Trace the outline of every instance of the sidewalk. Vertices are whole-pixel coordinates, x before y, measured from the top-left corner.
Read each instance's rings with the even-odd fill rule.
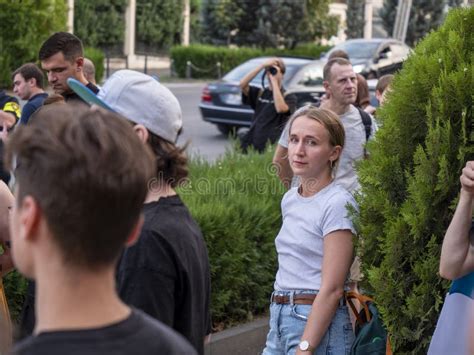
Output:
[[[136,55],[133,61],[127,62],[126,58],[109,58],[109,68],[108,77],[116,71],[123,69],[130,69],[157,76],[161,82],[165,83],[188,84],[192,84],[201,85],[207,81],[200,79],[191,79],[179,78],[175,76],[172,76],[171,67],[171,61],[169,57],[149,56],[145,57],[144,55]],[[107,58],[104,62],[104,79],[99,81],[104,81],[107,77]]]

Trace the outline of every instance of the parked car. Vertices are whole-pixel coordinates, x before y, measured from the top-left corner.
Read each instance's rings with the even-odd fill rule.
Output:
[[[407,58],[411,50],[407,45],[400,41],[393,39],[352,39],[335,46],[326,54],[320,58],[325,61],[331,53],[336,50],[343,50],[348,53],[350,59],[353,65],[354,71],[369,79],[378,78],[386,74],[392,74],[401,69],[403,61]]]
[[[250,106],[242,104],[241,93],[239,82],[248,72],[268,59],[268,57],[259,57],[247,61],[238,66],[225,75],[221,80],[209,84],[205,86],[202,92],[201,102],[199,106],[203,120],[209,122],[216,124],[220,132],[226,134],[241,127],[249,127],[252,121],[253,111]],[[324,61],[305,58],[281,57],[285,64],[286,68],[286,72],[284,76],[284,85],[287,94],[292,93],[296,95],[297,99],[297,106],[300,107],[308,103],[319,104],[320,97],[324,94],[323,81],[323,73]],[[250,85],[257,86],[261,86],[263,70],[251,81]]]

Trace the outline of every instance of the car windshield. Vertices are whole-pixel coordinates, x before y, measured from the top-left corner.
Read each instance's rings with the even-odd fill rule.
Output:
[[[350,59],[359,58],[371,58],[375,56],[375,53],[380,43],[378,42],[347,42],[337,46],[332,50],[343,50],[348,53]]]
[[[261,62],[252,61],[248,61],[238,66],[226,74],[223,78],[224,81],[234,82],[238,82],[249,72],[261,63]],[[301,65],[297,65],[293,64],[294,65],[286,65],[286,72],[284,76],[284,85],[293,77],[295,73]],[[257,86],[261,85],[262,76],[264,71],[262,70],[257,74],[251,82],[251,84]],[[264,81],[267,81],[266,77]]]

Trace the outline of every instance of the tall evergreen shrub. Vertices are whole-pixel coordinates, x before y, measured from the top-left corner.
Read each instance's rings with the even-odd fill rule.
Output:
[[[358,200],[360,207],[357,223],[362,239],[359,246],[362,257],[363,268],[367,283],[365,287],[374,294],[384,320],[391,334],[397,354],[425,354],[436,324],[448,284],[438,276],[440,250],[442,239],[453,214],[459,191],[459,175],[467,159],[472,159],[474,151],[473,128],[473,88],[474,8],[453,9],[441,27],[421,41],[405,64],[403,69],[395,78],[386,106],[378,112],[382,125],[373,143],[369,145],[370,159],[363,161],[358,168],[362,188]]]

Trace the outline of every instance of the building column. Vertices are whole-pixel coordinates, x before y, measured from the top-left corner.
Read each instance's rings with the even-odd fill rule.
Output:
[[[129,64],[135,62],[135,44],[136,22],[136,0],[128,0],[128,4],[125,15],[125,28],[124,49],[124,53],[127,58]]]
[[[364,38],[367,39],[371,39],[372,37],[373,14],[373,5],[372,0],[365,0],[364,17]]]
[[[409,18],[412,4],[412,0],[398,0],[398,4],[396,18],[394,26],[393,33],[392,37],[401,41],[405,42],[407,30],[409,22]]]
[[[68,8],[67,23],[67,32],[72,33],[73,33],[74,29],[74,0],[68,0],[67,3]]]
[[[190,40],[190,0],[184,0],[184,5],[183,14],[184,22],[183,20],[184,25],[183,32],[182,45],[185,46],[189,46]]]

